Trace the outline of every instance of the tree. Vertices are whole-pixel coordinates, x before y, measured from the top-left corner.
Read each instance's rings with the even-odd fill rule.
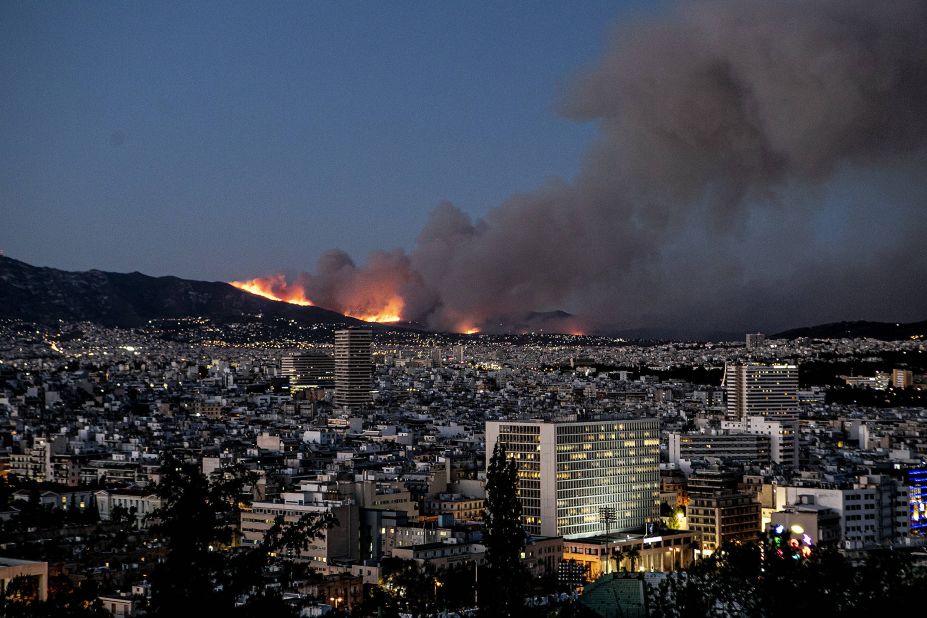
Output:
[[[432,568],[428,565],[421,567],[414,561],[390,557],[385,557],[381,562],[382,584],[376,589],[375,604],[378,612],[385,616],[398,616],[402,614],[409,614],[415,618],[434,613],[438,581]]]
[[[49,598],[43,602],[37,599],[38,589],[34,579],[26,577],[17,577],[8,582],[4,590],[0,595],[0,616],[7,618],[106,618],[110,616],[97,598],[98,592],[91,581],[82,586],[74,586],[72,581],[67,580],[67,585],[62,585],[56,580],[64,576],[50,578],[60,586],[56,594],[51,594],[51,584],[49,588]]]
[[[624,551],[625,555],[629,561],[630,565],[629,572],[636,572],[636,565],[637,561],[640,557],[641,552],[641,548],[636,545],[631,545]]]
[[[521,561],[521,554],[525,546],[527,536],[521,520],[522,505],[517,493],[517,462],[507,456],[503,444],[497,441],[488,467],[484,516],[485,529],[484,538],[486,548],[485,563],[478,571],[479,599],[480,614],[487,616],[518,616],[524,612],[524,600],[527,592],[529,577]]]
[[[162,460],[161,481],[155,490],[163,505],[150,515],[151,532],[162,540],[167,551],[165,558],[154,571],[151,578],[152,592],[149,614],[153,616],[213,615],[225,613],[235,615],[286,615],[292,611],[279,596],[268,592],[263,584],[263,572],[273,554],[278,552],[297,551],[334,522],[331,517],[309,512],[295,523],[288,524],[279,516],[262,543],[256,548],[229,548],[234,528],[246,495],[245,488],[254,481],[254,474],[240,466],[229,467],[207,480],[196,463],[183,461],[168,451]]]
[[[875,550],[868,553],[861,565],[855,565],[833,546],[815,546],[807,557],[787,546],[779,547],[766,538],[756,543],[726,544],[708,558],[692,565],[686,572],[669,574],[648,600],[652,616],[660,618],[687,618],[691,616],[743,616],[761,618],[785,617],[798,615],[857,616],[875,615],[890,608],[916,607],[927,585],[927,572],[915,565],[910,553],[902,550]]]
[[[621,564],[626,556],[626,553],[623,547],[619,546],[611,549],[610,554],[611,559],[614,560],[615,566],[614,572],[618,572],[621,571]]]
[[[435,579],[436,601],[438,609],[451,611],[472,608],[474,604],[475,572],[473,563],[464,563],[446,567],[438,572]]]

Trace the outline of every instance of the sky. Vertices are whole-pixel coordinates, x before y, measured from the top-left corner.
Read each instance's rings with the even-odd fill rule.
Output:
[[[927,37],[927,5],[921,0],[689,0],[589,2],[388,2],[0,3],[0,252],[32,264],[72,270],[96,269],[225,281],[258,278],[282,298],[294,294],[349,315],[397,315],[441,330],[511,329],[533,311],[555,316],[525,327],[606,333],[653,328],[665,333],[735,332],[858,319],[912,321],[927,318],[927,250]]]
[[[600,54],[610,25],[642,9],[634,3],[622,2],[467,2],[162,2],[0,3],[0,252],[33,264],[72,270],[97,269],[224,281],[286,269],[309,269],[324,250],[339,246],[360,261],[373,249],[412,246],[431,209],[445,199],[478,217],[515,192],[532,190],[551,177],[572,178],[595,131],[594,123],[567,119],[556,111],[565,82]]]

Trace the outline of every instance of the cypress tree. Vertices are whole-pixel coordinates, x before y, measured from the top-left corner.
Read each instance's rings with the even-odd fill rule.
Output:
[[[502,443],[497,441],[488,467],[486,490],[487,494],[484,513],[486,554],[484,564],[479,570],[479,607],[482,615],[505,617],[523,615],[529,576],[521,561],[521,554],[524,549],[527,536],[522,523],[522,505],[517,493],[517,464],[514,459],[508,458]]]

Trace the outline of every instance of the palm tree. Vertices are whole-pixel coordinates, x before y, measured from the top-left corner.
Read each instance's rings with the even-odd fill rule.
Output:
[[[624,551],[625,556],[629,559],[630,563],[630,571],[632,572],[636,571],[636,562],[640,557],[641,549],[636,545],[632,545]]]
[[[622,547],[618,546],[611,549],[610,552],[610,558],[615,561],[615,572],[621,571],[620,570],[621,561],[622,562],[626,556],[626,552]]]

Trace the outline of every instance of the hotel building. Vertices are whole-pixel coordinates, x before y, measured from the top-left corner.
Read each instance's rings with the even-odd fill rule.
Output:
[[[605,532],[636,529],[659,518],[659,420],[650,418],[560,422],[536,420],[522,421],[488,421],[486,428],[487,453],[492,453],[497,441],[501,441],[510,457],[518,463],[518,494],[522,502],[525,527],[530,535],[577,537],[590,536]]]

